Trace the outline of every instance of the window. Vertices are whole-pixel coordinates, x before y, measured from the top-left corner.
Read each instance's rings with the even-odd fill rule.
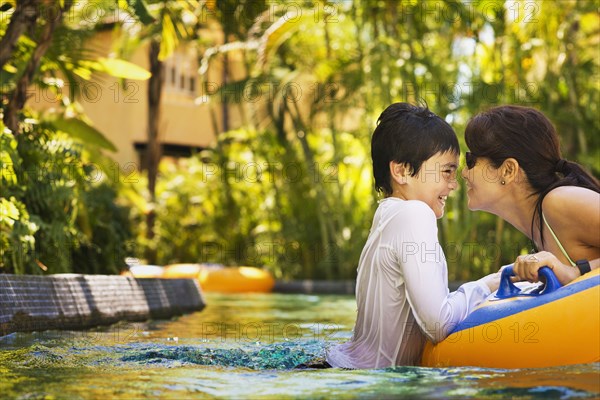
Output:
[[[194,68],[194,63],[189,58],[179,54],[174,54],[170,59],[166,61],[165,67],[166,75],[165,86],[169,92],[195,97],[197,88],[197,79],[196,72]]]

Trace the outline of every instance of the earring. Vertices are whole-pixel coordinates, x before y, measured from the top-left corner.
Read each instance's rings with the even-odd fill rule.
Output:
[[[500,182],[502,183],[500,184],[505,185],[505,181],[504,180]]]

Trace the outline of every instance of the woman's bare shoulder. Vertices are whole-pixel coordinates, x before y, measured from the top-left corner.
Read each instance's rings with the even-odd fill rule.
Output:
[[[562,186],[554,189],[547,194],[544,199],[543,204],[544,210],[547,207],[559,207],[570,206],[580,204],[594,204],[600,208],[600,194],[592,190],[586,188],[574,186]]]
[[[580,187],[572,186],[563,186],[554,189],[547,194],[544,199],[542,204],[544,215],[551,225],[566,225],[586,223],[594,224],[598,224],[600,220],[600,194],[592,190]]]

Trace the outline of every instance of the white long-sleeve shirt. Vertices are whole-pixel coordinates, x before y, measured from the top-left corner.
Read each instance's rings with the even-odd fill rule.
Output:
[[[356,293],[358,313],[351,341],[332,347],[327,351],[327,362],[334,367],[355,368],[380,368],[398,365],[418,365],[426,338],[436,342],[443,340],[451,330],[491,293],[488,287],[482,280],[464,284],[455,292],[449,293],[446,260],[439,242],[435,213],[424,202],[413,200],[408,201],[390,197],[381,201],[375,214],[371,230],[359,260]]]

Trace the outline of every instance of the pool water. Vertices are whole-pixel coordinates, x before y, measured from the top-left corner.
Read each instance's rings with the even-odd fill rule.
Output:
[[[206,310],[169,320],[119,324],[86,332],[66,332],[54,331],[11,334],[0,338],[0,398],[67,398],[71,399],[106,398],[124,399],[145,398],[274,398],[479,398],[502,399],[508,397],[522,399],[547,398],[600,398],[600,363],[542,369],[510,370],[475,368],[441,368],[399,367],[375,370],[307,369],[306,364],[322,360],[327,346],[350,338],[355,316],[355,300],[352,296],[260,294],[246,295],[208,295]]]

